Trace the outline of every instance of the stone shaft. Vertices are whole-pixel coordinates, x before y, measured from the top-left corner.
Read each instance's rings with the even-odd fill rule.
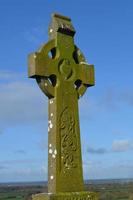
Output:
[[[56,89],[55,93],[55,97],[49,100],[49,128],[48,126],[49,135],[48,133],[49,139],[49,152],[48,156],[49,160],[48,169],[48,192],[54,193],[57,192],[67,192],[82,191],[84,190],[83,186],[82,163],[81,155],[80,134],[79,128],[78,105],[77,94],[73,85],[71,81],[69,82],[65,80],[62,80]]]

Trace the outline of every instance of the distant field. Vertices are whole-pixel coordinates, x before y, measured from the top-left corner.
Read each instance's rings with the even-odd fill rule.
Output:
[[[111,183],[92,185],[86,185],[86,189],[91,191],[95,191],[99,193],[100,197],[100,200],[130,200],[128,199],[133,200],[133,182],[129,183]]]
[[[101,183],[93,184],[95,183],[87,184],[86,185],[86,190],[98,192],[100,197],[99,200],[133,200],[133,182],[125,183],[112,183],[108,182],[110,183]],[[43,192],[47,192],[47,188],[46,185],[37,185],[33,184],[35,185],[24,185],[16,186],[10,185],[0,186],[0,200],[28,200],[32,193],[33,194]]]

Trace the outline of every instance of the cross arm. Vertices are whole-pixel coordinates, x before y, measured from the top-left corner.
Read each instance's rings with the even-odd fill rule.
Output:
[[[77,65],[76,69],[77,73],[76,74],[76,78],[82,81],[82,83],[88,86],[89,87],[95,85],[94,69],[94,65],[87,64],[86,62],[79,62],[81,63]]]
[[[37,76],[46,77],[47,77],[53,74],[56,74],[57,70],[57,62],[58,58],[53,58],[49,57],[49,51],[50,53],[52,49],[55,48],[55,39],[51,40],[47,43],[42,46],[37,52],[33,53],[28,56],[28,76],[31,78],[36,78]]]
[[[31,78],[36,78],[36,76],[48,77],[49,76],[53,74],[56,74],[57,70],[56,69],[57,61],[48,57],[48,56],[43,55],[42,52],[36,52],[34,53],[29,55],[28,62],[28,67],[29,65],[28,72],[28,76]]]

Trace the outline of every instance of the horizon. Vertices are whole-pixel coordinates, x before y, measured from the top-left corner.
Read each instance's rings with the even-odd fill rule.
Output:
[[[90,183],[94,181],[95,183],[95,181],[98,182],[102,183],[103,182],[107,182],[105,183],[110,182],[133,182],[133,178],[117,178],[119,179],[115,178],[110,179],[112,178],[108,179],[108,178],[103,179],[105,178],[101,179],[90,179],[84,180],[84,184],[88,184],[90,181]],[[34,184],[39,183],[37,184],[41,183],[39,184],[43,183],[47,184],[48,182],[49,181],[41,180],[43,181],[39,180],[41,181],[22,181],[18,182],[20,181],[5,182],[0,182],[0,185],[5,184],[32,184],[33,183]]]

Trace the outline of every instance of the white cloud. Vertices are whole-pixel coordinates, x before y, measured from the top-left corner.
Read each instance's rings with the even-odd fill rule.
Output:
[[[133,149],[133,144],[131,140],[125,139],[127,140],[117,140],[113,141],[112,147],[112,151],[115,152],[123,152]]]
[[[102,147],[100,148],[96,148],[88,147],[87,152],[93,154],[101,154],[101,155],[109,152],[108,151],[108,150]]]
[[[14,160],[6,160],[0,161],[0,181],[2,182],[26,181],[34,181],[47,180],[47,163],[44,163],[47,161],[43,161],[40,159],[16,159]]]
[[[1,182],[8,182],[29,181],[37,181],[46,180],[47,178],[47,173],[45,169],[43,168],[45,167],[38,167],[38,169],[31,167],[25,167],[27,168],[13,169],[9,169],[1,170],[0,173],[0,178]]]
[[[90,161],[83,163],[84,180],[85,179],[98,179],[121,178],[133,178],[133,172],[132,174],[133,165],[131,161],[123,162],[125,161],[121,160],[118,162],[112,163],[114,164],[108,163],[105,165],[106,160],[102,161],[95,160],[91,161]]]
[[[41,121],[47,118],[47,98],[40,90],[37,85],[35,80],[29,79],[27,77],[27,82],[25,79],[27,75],[26,75],[19,73],[8,71],[0,71],[0,111],[1,109],[0,116],[0,123],[1,129],[6,127],[4,126],[7,126],[17,124],[32,123],[35,121]],[[94,98],[95,96],[90,95],[88,99],[88,95],[85,95],[83,99],[82,98],[79,105],[80,113],[80,118],[84,119],[85,118],[89,119],[93,119],[96,114],[97,113],[101,113],[99,112],[102,108],[102,112],[106,110],[106,108],[111,108],[111,110],[117,107],[118,101],[125,101],[126,96],[129,103],[130,96],[124,93],[119,92],[119,95],[115,90],[111,89],[109,89],[105,92],[105,96],[102,90],[102,95],[99,96],[101,97]],[[130,103],[131,105],[131,101],[130,99]],[[128,94],[130,94],[129,91]]]
[[[19,74],[15,75],[14,73],[10,74],[5,72],[5,76],[9,79],[5,82],[1,82],[0,85],[0,123],[1,129],[6,127],[9,126],[19,124],[25,124],[30,123],[36,121],[36,123],[39,121],[46,119],[47,115],[47,99],[45,95],[41,92],[36,83],[36,80],[32,85],[30,81],[30,78],[27,82],[23,80],[25,79],[20,78],[23,74]],[[11,79],[10,79],[10,76],[17,76],[17,80]]]

